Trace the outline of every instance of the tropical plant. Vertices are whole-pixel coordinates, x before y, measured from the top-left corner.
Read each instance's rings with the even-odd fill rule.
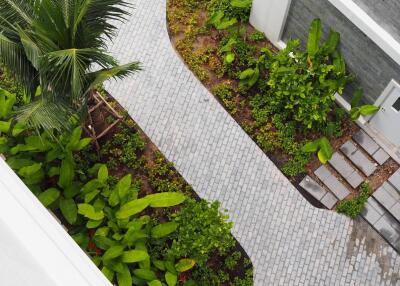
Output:
[[[368,182],[364,182],[361,186],[361,190],[359,194],[355,197],[351,199],[340,202],[337,207],[337,211],[349,217],[354,219],[355,218],[363,211],[364,207],[368,200],[370,194],[371,194],[372,190]]]
[[[306,129],[319,128],[324,128],[329,120],[329,115],[334,108],[335,100],[335,93],[342,93],[346,85],[352,78],[346,72],[345,62],[337,49],[340,37],[338,33],[331,30],[328,38],[325,43],[321,43],[322,29],[320,20],[317,19],[312,22],[308,39],[306,51],[302,51],[298,40],[289,41],[286,48],[279,52],[270,65],[268,82],[269,90],[269,104],[271,109],[276,113],[281,113],[286,114],[288,120],[294,120]]]
[[[34,127],[60,131],[70,128],[73,124],[69,120],[72,115],[77,113],[83,119],[85,112],[87,99],[94,87],[111,78],[123,78],[140,69],[138,61],[120,66],[115,59],[106,53],[106,41],[112,38],[116,29],[113,23],[117,20],[122,21],[130,14],[126,11],[130,6],[128,2],[124,0],[103,1],[99,0],[90,1],[72,0],[0,0],[0,59],[8,69],[18,80],[29,96],[31,102],[18,110],[18,119]],[[40,93],[36,92],[40,86]]]
[[[329,141],[326,137],[322,137],[322,138],[316,140],[305,144],[302,149],[303,152],[312,153],[318,152],[317,153],[318,157],[321,163],[325,164],[332,158],[333,154],[333,150],[331,145]]]
[[[361,99],[363,95],[363,90],[359,89],[353,94],[353,96],[351,100],[351,105],[350,116],[353,121],[356,121],[361,116],[369,116],[374,114],[379,111],[380,108],[374,105],[360,105]]]

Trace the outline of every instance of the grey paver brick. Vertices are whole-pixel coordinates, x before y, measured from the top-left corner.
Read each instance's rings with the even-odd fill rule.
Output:
[[[370,201],[375,200],[371,197],[370,197],[364,208],[362,212],[362,216],[370,223],[373,225],[382,217],[383,213],[381,213],[381,211],[385,212],[384,211],[379,205],[377,209],[377,207]],[[376,204],[377,204],[376,202],[374,203]]]
[[[340,149],[353,164],[364,173],[367,177],[373,174],[377,168],[374,163],[371,162],[368,158],[362,151],[358,150],[356,146],[353,142],[349,140],[344,144],[342,145]]]
[[[385,215],[380,218],[374,225],[374,226],[390,243],[400,251],[400,225],[395,219],[390,216],[385,214]]]
[[[360,229],[358,223],[336,213],[317,209],[310,205],[261,150],[181,61],[171,44],[166,25],[166,0],[129,0],[135,7],[126,24],[114,23],[120,27],[118,35],[110,45],[110,51],[122,63],[140,60],[143,64],[144,70],[122,81],[105,83],[107,90],[122,104],[137,123],[191,185],[200,197],[210,200],[220,200],[223,208],[227,208],[234,225],[232,232],[251,258],[255,269],[254,286],[279,285],[297,286],[296,282],[308,285],[334,285],[346,275],[346,281],[349,285],[378,286],[399,278],[394,274],[384,273],[381,269],[381,262],[391,266],[393,273],[400,273],[400,256],[380,237],[373,241],[379,252],[372,258],[364,234],[373,232],[367,224],[366,230]],[[314,284],[306,282],[314,269],[318,269]],[[367,264],[354,269],[351,263],[357,259]],[[359,282],[369,274],[371,283]],[[352,233],[359,233],[363,239],[353,238]],[[287,265],[292,265],[290,273]]]
[[[334,176],[333,175],[324,181],[324,183],[328,188],[339,200],[343,200],[345,198],[349,195],[350,195],[350,191]]]
[[[393,198],[393,196],[383,187],[381,187],[373,193],[373,197],[388,210],[398,201]]]
[[[315,198],[318,200],[322,200],[320,199],[328,192],[310,177],[308,176],[306,176],[299,185],[302,187]]]
[[[321,165],[315,172],[314,170],[314,173],[320,180],[324,182],[325,180],[329,178],[332,174],[325,165]]]
[[[338,201],[338,200],[332,193],[328,192],[327,192],[321,200],[320,200],[323,205],[329,209],[332,209]]]
[[[390,212],[400,223],[400,202],[398,202],[395,205],[394,204],[390,210]]]
[[[354,188],[356,188],[361,185],[361,184],[364,180],[362,176],[357,172],[353,172],[350,176],[346,178],[346,181]]]
[[[400,193],[400,169],[396,171],[388,180],[390,184],[392,184]]]
[[[375,153],[374,153],[372,157],[381,165],[383,165],[390,157],[388,153],[381,148]]]
[[[345,160],[344,156],[343,156],[337,152],[335,152],[332,157],[330,161],[329,159],[329,164],[341,175],[346,179],[347,178],[355,171],[353,167]]]
[[[378,151],[380,147],[379,146],[373,139],[362,130],[358,131],[353,137],[353,138],[368,154],[372,156],[374,153]]]

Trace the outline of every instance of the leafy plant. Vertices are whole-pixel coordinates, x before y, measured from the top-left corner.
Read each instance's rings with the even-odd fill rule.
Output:
[[[345,62],[337,49],[340,37],[338,33],[331,31],[327,40],[325,43],[321,43],[321,37],[322,33],[320,20],[317,19],[312,22],[308,39],[306,51],[300,51],[300,42],[297,40],[289,41],[286,49],[279,52],[270,65],[268,85],[270,89],[268,90],[269,104],[270,108],[273,112],[285,114],[288,120],[294,120],[306,129],[319,128],[326,126],[335,103],[335,93],[342,93],[346,84],[353,78],[346,74]]]
[[[337,206],[337,211],[349,217],[354,219],[355,218],[361,213],[372,191],[370,186],[368,182],[364,182],[361,186],[361,190],[359,195],[352,199],[347,200],[340,202]]]
[[[10,0],[2,2],[2,7],[0,11],[0,47],[1,61],[23,86],[31,102],[18,109],[18,119],[30,125],[47,130],[55,129],[60,132],[73,127],[70,117],[77,112],[84,117],[87,99],[94,87],[111,78],[123,78],[138,70],[140,65],[136,62],[123,65],[118,65],[116,60],[106,53],[105,42],[106,38],[111,38],[116,28],[111,20],[123,20],[128,14],[125,8],[130,5],[125,0],[107,1],[96,1],[97,4],[75,0],[66,2],[49,0],[35,1]],[[97,71],[90,70],[94,65],[98,65],[101,69]],[[41,88],[40,94],[35,94],[39,84]]]
[[[212,25],[218,30],[223,30],[228,28],[234,25],[238,22],[236,18],[230,18],[226,17],[224,12],[225,11],[220,10],[216,11],[210,16],[208,20],[208,24]]]
[[[204,265],[213,251],[223,255],[234,246],[234,241],[230,233],[232,224],[227,222],[228,217],[219,212],[219,208],[220,204],[217,202],[209,203],[203,200],[197,202],[194,200],[187,200],[182,209],[175,214],[172,215],[173,221],[177,223],[178,227],[175,233],[172,245],[168,253],[171,257],[190,257],[196,261],[199,265]]]
[[[351,105],[350,116],[353,121],[355,121],[361,116],[369,116],[374,114],[380,110],[380,108],[374,105],[360,105],[360,102],[363,95],[363,91],[359,88],[354,94],[351,101]]]
[[[333,150],[331,145],[329,141],[326,137],[322,137],[322,138],[316,140],[308,143],[303,146],[302,151],[309,153],[313,153],[317,152],[318,157],[321,163],[325,164],[331,159],[333,154]]]

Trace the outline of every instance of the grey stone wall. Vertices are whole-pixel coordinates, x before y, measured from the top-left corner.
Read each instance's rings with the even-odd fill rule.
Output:
[[[395,63],[389,56],[374,43],[345,16],[326,0],[293,0],[291,6],[283,36],[283,40],[286,41],[291,38],[300,38],[305,43],[307,39],[309,26],[314,17],[322,19],[325,38],[328,33],[330,26],[341,34],[341,50],[346,60],[347,65],[350,72],[358,77],[349,87],[345,93],[345,98],[349,98],[355,88],[362,87],[365,93],[364,102],[373,103],[379,96],[392,78],[400,82],[400,66]],[[357,0],[366,2],[374,0]],[[387,2],[395,2],[396,0]]]
[[[400,1],[398,0],[352,0],[356,3],[372,18],[390,33],[396,39],[400,42]]]

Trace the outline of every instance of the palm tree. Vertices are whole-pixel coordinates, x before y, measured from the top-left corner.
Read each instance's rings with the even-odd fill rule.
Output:
[[[42,128],[49,130],[63,131],[70,126],[67,123],[72,114],[79,114],[83,120],[85,114],[87,100],[91,91],[98,85],[111,78],[123,78],[139,70],[140,66],[138,62],[134,62],[123,65],[118,65],[117,61],[106,52],[106,42],[114,36],[116,29],[114,25],[115,21],[122,21],[130,14],[126,11],[131,5],[124,0],[0,0],[0,59],[22,85],[30,97],[30,102],[17,111],[17,118],[36,128]]]

